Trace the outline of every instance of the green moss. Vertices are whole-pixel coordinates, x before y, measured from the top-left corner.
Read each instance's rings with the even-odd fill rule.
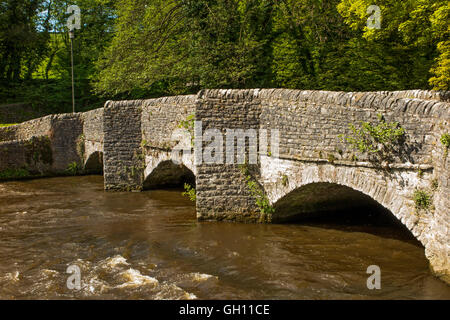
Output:
[[[450,134],[446,133],[441,136],[440,140],[443,146],[448,149],[449,147],[450,149]]]
[[[50,138],[46,136],[42,136],[40,137],[35,137],[25,142],[27,162],[31,164],[32,163],[37,164],[35,163],[41,162],[45,164],[51,165],[53,162],[53,157]]]
[[[424,173],[422,169],[418,169],[418,170],[417,174],[419,178],[423,178]]]
[[[19,169],[8,169],[1,171],[0,172],[0,179],[2,180],[13,179],[17,179],[24,178],[32,176],[31,175],[28,170],[27,170],[23,168]]]
[[[447,154],[448,156],[448,151],[450,147],[450,134],[446,133],[442,135],[440,139],[441,144],[444,146],[445,150],[444,153],[446,158]]]
[[[433,179],[431,183],[431,188],[434,192],[435,191],[438,189],[439,185],[439,183],[437,179]]]
[[[78,138],[76,143],[76,147],[77,153],[82,160],[84,159],[85,155],[85,138],[84,134],[81,134]]]

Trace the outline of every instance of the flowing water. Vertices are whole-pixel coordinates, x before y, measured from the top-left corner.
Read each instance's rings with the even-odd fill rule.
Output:
[[[181,190],[151,191],[140,193],[105,193],[101,176],[89,176],[0,183],[0,299],[7,299],[436,299],[450,299],[450,287],[430,274],[423,248],[400,229],[376,226],[337,226],[323,223],[309,224],[257,225],[209,222],[196,222],[194,204],[181,196]],[[369,265],[378,265],[381,269],[381,290],[369,290],[366,285],[367,277],[366,270]],[[75,264],[81,269],[81,290],[69,290],[66,283],[69,276],[67,267]]]

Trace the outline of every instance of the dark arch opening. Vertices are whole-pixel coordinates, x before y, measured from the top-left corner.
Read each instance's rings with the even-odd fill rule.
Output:
[[[183,187],[184,183],[187,183],[194,187],[195,187],[195,177],[192,171],[185,166],[181,164],[176,164],[170,160],[168,161],[164,161],[159,164],[144,181],[144,189],[169,188],[174,188]]]
[[[103,174],[103,152],[97,151],[91,154],[85,164],[84,168],[86,173],[93,174]]]
[[[330,183],[313,183],[301,187],[291,192],[279,200],[274,204],[275,212],[272,220],[276,223],[300,223],[306,225],[321,225],[322,227],[383,235],[392,238],[407,240],[412,241],[418,244],[417,240],[406,226],[394,216],[394,214],[370,197],[354,189],[341,185]]]

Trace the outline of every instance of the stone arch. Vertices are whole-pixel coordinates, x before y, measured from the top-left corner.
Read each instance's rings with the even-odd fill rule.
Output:
[[[95,173],[102,174],[103,172],[103,152],[99,151],[94,151],[88,156],[86,161],[84,165],[84,168],[87,173]]]
[[[356,210],[364,210],[367,214],[372,214],[381,212],[389,214],[388,210],[369,196],[364,194],[349,187],[334,183],[321,182],[304,185],[290,192],[273,204],[275,211],[273,218],[273,222],[280,222],[300,220],[305,220],[312,217],[319,217],[334,212],[352,212]]]
[[[145,177],[143,187],[145,189],[151,189],[169,187],[178,187],[183,186],[184,183],[188,183],[193,186],[195,186],[195,176],[192,170],[182,163],[177,164],[171,160],[164,160],[154,165],[148,170],[145,171],[149,173]]]
[[[319,202],[329,196],[335,199],[342,197],[348,202],[357,199],[361,205],[361,201],[374,201],[380,208],[388,209],[426,248],[427,240],[426,235],[430,228],[429,222],[430,218],[425,214],[421,215],[417,214],[412,196],[417,185],[417,173],[402,170],[387,172],[382,170],[369,167],[338,166],[324,163],[304,163],[290,160],[274,159],[266,159],[263,163],[261,169],[261,176],[262,184],[272,205],[276,207],[286,202],[299,191],[303,189],[309,192],[314,193],[314,186],[318,186],[325,194],[308,208],[304,211],[311,211],[313,206],[320,207],[324,204]],[[274,220],[278,218],[275,213]]]

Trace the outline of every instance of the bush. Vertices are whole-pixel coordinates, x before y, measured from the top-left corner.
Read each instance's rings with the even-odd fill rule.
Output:
[[[405,130],[400,126],[398,122],[386,122],[382,115],[378,115],[379,122],[377,125],[373,125],[367,122],[362,122],[359,128],[352,124],[350,126],[350,130],[353,132],[351,136],[341,136],[356,150],[362,153],[376,154],[382,159],[387,159],[393,150],[395,145],[400,143],[405,134]]]

